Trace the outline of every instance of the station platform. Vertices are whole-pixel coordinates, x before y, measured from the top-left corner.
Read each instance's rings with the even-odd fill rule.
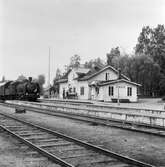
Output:
[[[160,110],[165,110],[165,100],[164,102],[160,99],[162,98],[143,98],[138,100],[138,102],[134,103],[118,103],[120,104],[116,103],[108,102],[104,102],[92,100],[85,100],[69,99],[63,99],[53,98],[50,98],[46,99],[41,99],[44,100],[48,100],[52,101],[55,100],[59,101],[63,101],[70,102],[68,101],[74,102],[89,103],[97,105],[103,105],[115,107],[132,108],[139,109],[143,109]]]

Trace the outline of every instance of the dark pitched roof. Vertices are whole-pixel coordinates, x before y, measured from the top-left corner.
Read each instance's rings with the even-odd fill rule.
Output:
[[[89,68],[79,67],[78,68],[74,68],[76,73],[78,76],[78,77],[74,79],[78,79],[83,77],[91,70]],[[71,71],[73,69],[69,69],[66,74],[61,77],[57,82],[59,83],[63,83],[68,81],[68,75]]]
[[[108,66],[104,66],[104,68],[101,67],[103,66],[95,66],[92,68],[91,69],[87,68],[81,68],[83,67],[77,68],[76,74],[77,72],[78,77],[74,79],[80,81],[84,81],[90,79],[95,76],[96,76],[107,69],[111,69],[112,70],[117,74],[118,74],[118,70],[117,70],[113,67],[109,65]],[[56,82],[60,83],[64,83],[68,81],[68,75],[72,69],[69,69],[67,73]],[[121,76],[122,78],[130,81],[130,79],[123,74],[121,74]]]
[[[68,79],[66,78],[62,78],[57,81],[55,82],[58,83],[63,83],[68,82]]]
[[[104,68],[97,70],[99,71],[94,71],[87,73],[87,75],[82,78],[78,79],[81,81],[90,79],[95,76],[96,76],[102,72],[109,68],[115,72],[117,74],[118,74],[118,70],[117,70],[111,66],[109,65],[107,66],[104,67]],[[129,78],[122,74],[121,73],[121,77],[127,80],[131,80]]]
[[[5,86],[5,87],[9,85],[12,81],[6,81],[1,83],[0,82],[0,86]]]

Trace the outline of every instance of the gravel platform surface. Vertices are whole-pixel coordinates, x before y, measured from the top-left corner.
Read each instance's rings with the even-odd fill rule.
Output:
[[[88,142],[106,148],[110,150],[124,155],[159,167],[165,167],[165,138],[161,137],[158,137],[146,134],[124,130],[122,129],[112,128],[104,126],[96,126],[89,123],[85,123],[69,119],[52,116],[32,112],[28,111],[24,114],[15,114],[15,110],[7,107],[0,106],[0,111],[12,114],[20,118],[24,118],[26,120],[49,128],[68,135]]]

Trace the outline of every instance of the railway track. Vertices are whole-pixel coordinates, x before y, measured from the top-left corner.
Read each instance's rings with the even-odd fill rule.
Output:
[[[32,167],[61,167],[57,164],[55,164],[46,157],[42,155],[25,144],[18,140],[13,137],[11,139],[11,135],[2,129],[0,127],[0,145],[1,143],[0,150],[0,166],[3,167],[25,167],[25,166]]]
[[[55,110],[48,109],[44,109],[40,107],[39,106],[41,103],[37,106],[39,107],[21,105],[26,109],[35,112],[41,113],[54,116],[63,117],[80,121],[82,121],[90,123],[94,125],[101,125],[113,127],[117,128],[124,129],[132,131],[137,132],[154,135],[156,136],[165,137],[165,128],[157,126],[151,126],[144,124],[135,123],[129,122],[124,122],[120,120],[110,119],[102,118],[94,116],[84,115],[77,113],[59,112]],[[2,103],[2,105],[12,107],[19,107],[19,105],[10,104]],[[35,104],[37,105],[37,103]]]
[[[0,128],[6,131],[10,134],[40,153],[52,161],[66,167],[109,167],[109,166],[114,167],[138,167],[136,166],[145,167],[153,167],[152,165],[141,162],[115,153],[110,151],[76,139],[62,134],[31,123],[24,121],[12,116],[2,113],[0,113]]]

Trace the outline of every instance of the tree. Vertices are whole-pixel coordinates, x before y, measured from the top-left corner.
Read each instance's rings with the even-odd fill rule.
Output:
[[[142,85],[141,90],[142,95],[149,96],[155,96],[159,95],[159,90],[160,72],[160,68],[159,64],[158,64],[150,57],[146,55],[142,54],[139,55],[136,55],[132,57],[131,56],[130,64],[131,62],[130,69],[129,69],[132,81],[139,83]]]
[[[112,48],[110,52],[110,53],[107,54],[107,64],[112,66],[116,66],[116,62],[118,62],[118,58],[120,57],[120,52],[119,47],[115,47],[117,48]]]
[[[62,76],[61,72],[59,68],[57,68],[56,73],[56,75],[53,81],[53,85],[57,84],[56,83]]]
[[[95,59],[91,59],[90,61],[86,61],[84,65],[84,67],[89,68],[94,68],[92,67],[96,65],[102,67],[105,65],[105,62],[101,59],[99,57]]]
[[[123,74],[124,74],[130,78],[133,76],[130,73],[131,58],[132,57],[125,53],[123,54],[122,55],[119,49],[119,47],[115,47],[117,48],[112,48],[110,52],[110,53],[107,54],[107,64],[112,66],[117,69],[120,69]]]
[[[159,94],[161,95],[165,94],[165,84],[164,80],[165,76],[165,30],[164,25],[159,25],[155,28],[150,28],[149,26],[143,27],[142,31],[139,36],[137,46],[136,44],[135,50],[136,54],[144,54],[151,58],[157,65],[160,69],[160,73],[159,74],[155,73],[155,74],[158,78],[159,75],[159,81],[157,80],[155,80],[154,85],[156,85],[157,89],[159,89]]]
[[[80,62],[81,60],[80,56],[76,54],[77,55],[75,55],[70,58],[70,63],[64,66],[64,71],[63,75],[65,75],[68,71],[68,70],[72,68],[76,68],[80,66]]]
[[[69,67],[73,68],[74,67],[79,67],[80,66],[80,62],[81,60],[80,56],[76,54],[77,55],[75,55],[71,57]]]
[[[155,28],[153,28],[153,29],[148,26],[142,28],[142,32],[140,34],[138,38],[138,42],[135,48],[135,52],[138,54],[144,54],[149,56],[153,58],[154,61],[160,65],[161,71],[162,72],[165,74],[165,39],[165,30],[164,25],[159,25]]]
[[[160,95],[165,95],[165,75],[161,74],[160,79],[159,85],[160,87]]]
[[[138,42],[135,48],[136,55],[137,54],[147,54],[147,55],[151,53],[151,40],[153,31],[152,30],[149,26],[144,27],[142,28],[142,32],[140,34],[138,38]]]
[[[18,76],[17,80],[20,81],[28,80],[27,79],[24,75],[20,74],[22,75]]]
[[[119,56],[117,60],[116,58],[116,62],[115,60],[114,66],[116,69],[120,68],[121,72],[130,78],[132,77],[130,72],[131,62],[131,56],[130,56],[127,54],[123,55],[120,55],[120,58]]]
[[[55,79],[53,80],[57,80],[60,79],[62,74],[61,73],[60,69],[58,68],[57,67]]]
[[[76,54],[70,58],[70,62],[69,65],[65,65],[64,67],[64,71],[63,75],[65,75],[68,71],[68,70],[72,68],[76,68],[80,66],[80,63],[81,59],[79,55]]]

